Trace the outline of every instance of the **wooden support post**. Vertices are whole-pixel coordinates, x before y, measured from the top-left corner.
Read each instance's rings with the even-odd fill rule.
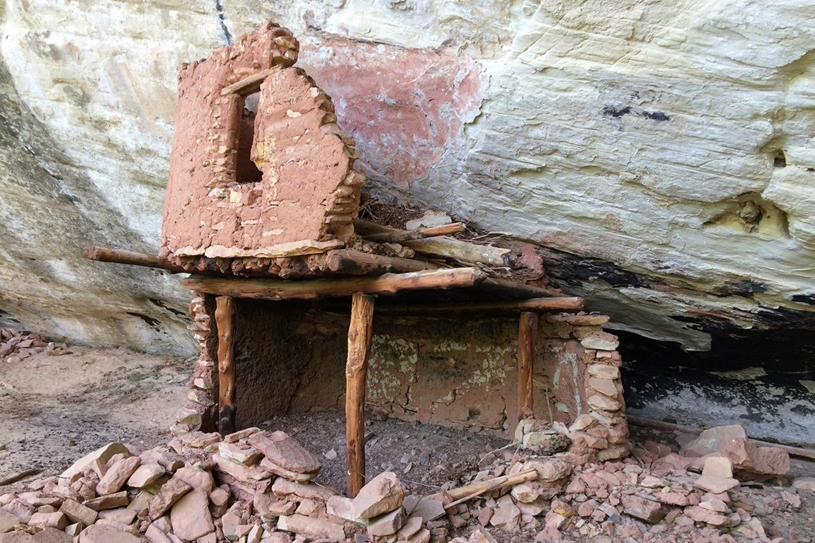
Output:
[[[234,340],[233,329],[234,325],[235,303],[234,298],[226,296],[217,296],[215,315],[218,334],[218,347],[219,397],[218,430],[222,435],[233,433],[235,429],[235,384],[234,351],[233,346]]]
[[[533,365],[535,353],[535,344],[538,327],[538,314],[533,312],[522,312],[520,316],[518,353],[518,420],[523,419],[526,413],[531,413],[533,406]]]
[[[348,484],[348,496],[354,498],[365,483],[364,420],[364,408],[368,358],[371,344],[374,307],[374,298],[365,294],[357,293],[352,296],[352,307],[351,320],[348,335],[348,347],[346,371],[346,422],[347,438],[346,449]]]

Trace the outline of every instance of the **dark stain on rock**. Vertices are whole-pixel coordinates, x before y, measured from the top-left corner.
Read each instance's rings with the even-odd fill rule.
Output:
[[[539,249],[544,259],[547,272],[553,279],[566,285],[577,286],[587,281],[600,279],[617,288],[647,288],[652,286],[657,282],[649,277],[619,268],[613,264],[599,259],[587,259],[568,253],[546,248]]]
[[[140,313],[134,312],[127,312],[127,314],[140,319],[148,325],[156,330],[161,330],[161,322],[158,320],[149,316]]]
[[[603,115],[619,118],[625,115],[630,114],[632,110],[630,106],[628,106],[621,108],[617,108],[613,106],[605,106],[603,109]]]
[[[704,352],[683,351],[679,343],[655,340],[624,331],[613,331],[620,339],[620,350],[624,363],[622,375],[628,409],[641,410],[646,417],[650,411],[662,412],[667,408],[676,409],[675,397],[694,397],[695,401],[685,402],[672,418],[682,424],[705,426],[725,423],[720,417],[725,413],[741,413],[739,417],[752,437],[787,442],[815,443],[815,432],[806,432],[802,419],[815,415],[815,397],[798,381],[815,379],[815,366],[812,362],[815,344],[812,327],[799,327],[794,329],[748,330],[720,324],[716,330],[701,321],[696,326],[712,334],[712,350]],[[771,435],[758,435],[750,431],[750,422],[774,427]],[[714,372],[741,371],[740,375],[714,374]],[[749,368],[761,368],[753,375],[742,371]],[[781,393],[768,394],[768,390],[776,390]],[[730,423],[740,423],[735,417]]]
[[[189,316],[184,312],[176,309],[168,305],[160,299],[154,298],[148,298],[149,301],[155,305],[173,314],[181,317],[186,319]]]
[[[233,43],[233,39],[229,30],[226,24],[225,15],[225,11],[221,0],[215,0],[216,11],[222,35],[224,41],[227,45],[231,45]]]
[[[671,118],[665,114],[661,112],[653,112],[643,111],[642,114],[646,118],[660,122],[667,121]]]
[[[802,303],[810,305],[815,305],[815,294],[799,294],[792,296],[792,301],[799,303]]]
[[[723,285],[717,288],[713,294],[717,296],[737,296],[752,297],[753,294],[766,292],[767,289],[764,283],[754,281],[751,279],[742,278],[728,281]]]

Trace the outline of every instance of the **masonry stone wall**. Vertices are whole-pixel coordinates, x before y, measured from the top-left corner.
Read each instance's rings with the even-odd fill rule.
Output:
[[[404,420],[443,425],[512,436],[519,420],[517,405],[517,316],[475,316],[413,317],[376,315],[367,384],[367,410]],[[277,414],[344,409],[346,344],[349,315],[327,312],[306,302],[271,302],[241,299],[237,301],[235,337],[237,427],[255,426]],[[533,375],[534,419],[564,424],[573,440],[572,453],[582,462],[597,455],[605,459],[623,457],[628,451],[617,337],[601,331],[602,315],[543,315],[539,327]],[[211,427],[217,399],[217,385],[215,329],[202,330],[202,322],[214,323],[214,304],[204,296],[191,304],[202,350],[191,386],[190,402],[179,411],[180,430],[198,424]]]

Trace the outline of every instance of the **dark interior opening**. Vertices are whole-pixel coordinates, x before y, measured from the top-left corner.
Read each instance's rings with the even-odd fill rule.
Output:
[[[258,107],[259,93],[254,93],[245,98],[241,116],[236,169],[236,179],[238,183],[255,183],[261,180],[262,173],[251,159],[251,150],[254,133],[254,124]]]

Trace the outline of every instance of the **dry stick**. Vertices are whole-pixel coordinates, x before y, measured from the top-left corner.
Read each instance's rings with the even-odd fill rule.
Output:
[[[364,238],[370,241],[383,242],[398,242],[432,237],[453,234],[461,232],[465,229],[464,223],[458,222],[436,227],[403,231],[385,232],[365,235]]]
[[[512,442],[500,448],[499,448],[489,452],[485,455],[479,460],[478,465],[480,466],[481,463],[490,456],[496,453],[514,446],[516,445],[520,445],[520,442]]]
[[[499,477],[488,481],[483,481],[455,489],[447,492],[450,496],[457,500],[443,507],[447,509],[481,495],[487,492],[504,488],[508,486],[512,486],[533,480],[537,478],[538,474],[536,469],[529,469],[517,474]]]
[[[217,351],[219,376],[219,402],[218,429],[222,436],[235,432],[235,380],[233,344],[234,340],[233,332],[235,308],[235,302],[233,298],[219,295],[216,299],[215,317],[218,335],[218,347]]]
[[[354,498],[365,484],[364,415],[365,392],[368,360],[371,345],[374,308],[374,298],[365,294],[357,293],[352,296],[352,312],[348,335],[348,347],[346,369],[346,460],[348,482],[348,496]]]
[[[405,240],[402,244],[423,254],[455,259],[467,262],[474,262],[486,264],[492,266],[507,266],[511,263],[512,257],[511,250],[489,245],[482,245],[443,236],[437,236],[430,238],[411,240]],[[359,219],[355,219],[354,224],[355,230],[360,236],[376,235],[388,233],[404,233],[409,231],[398,229]]]
[[[632,416],[628,414],[627,419],[629,424],[669,431],[675,431],[697,435],[701,433],[703,429],[689,427],[671,423]],[[750,438],[750,441],[760,446],[774,447],[782,449],[793,456],[815,460],[815,450],[759,440]]]
[[[0,480],[0,486],[4,486],[12,484],[30,476],[32,476],[40,473],[42,471],[39,469],[29,469],[12,475]]]
[[[518,363],[518,420],[523,419],[528,409],[531,413],[533,406],[533,366],[535,354],[535,342],[538,330],[538,314],[531,312],[522,312],[520,316],[519,328]]]

